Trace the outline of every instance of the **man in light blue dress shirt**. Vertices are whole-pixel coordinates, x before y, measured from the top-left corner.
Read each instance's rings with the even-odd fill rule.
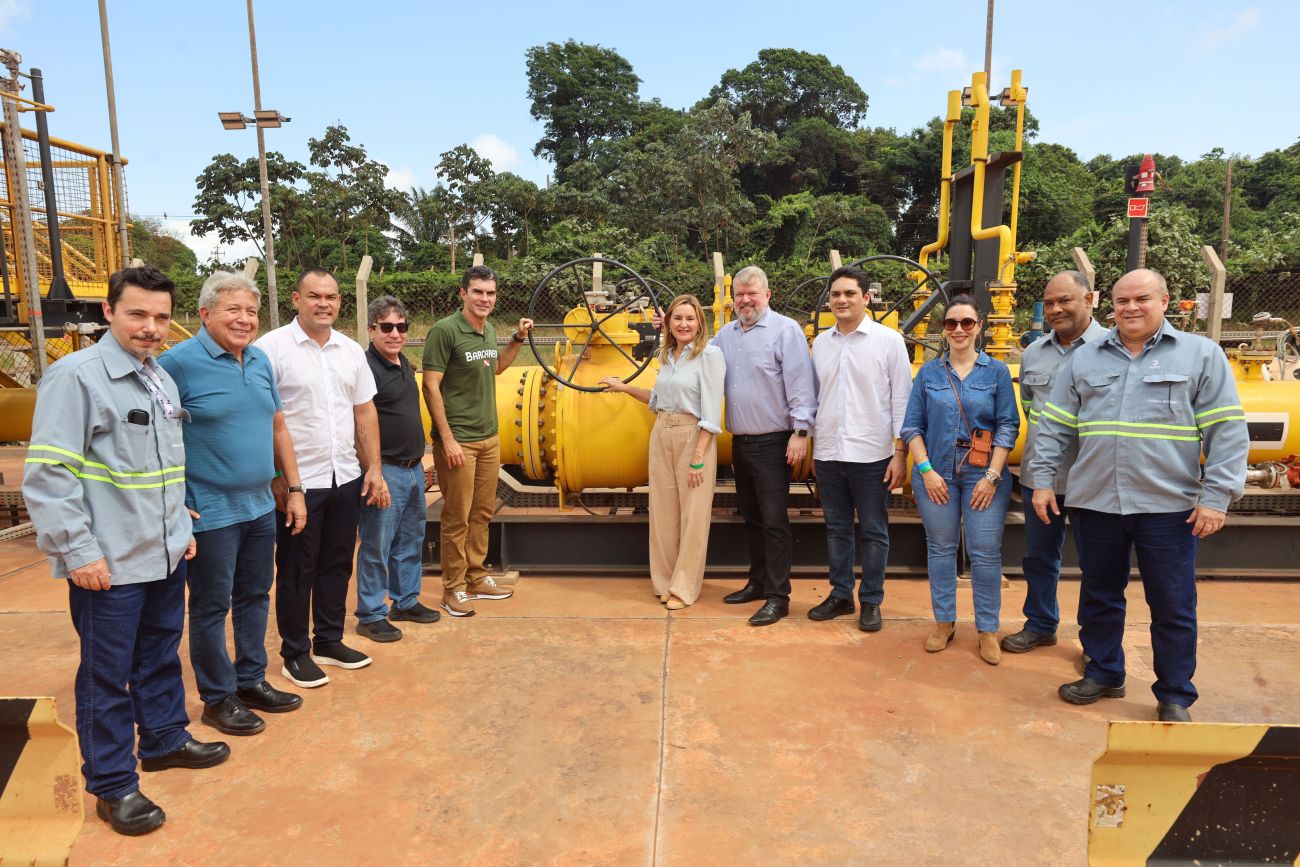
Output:
[[[732,280],[736,319],[724,326],[712,340],[722,351],[726,362],[725,395],[726,428],[732,435],[732,452],[739,511],[745,522],[750,558],[749,580],[744,588],[725,597],[726,603],[737,604],[765,600],[763,605],[749,620],[755,626],[771,625],[787,615],[789,606],[792,535],[788,516],[790,468],[804,461],[816,412],[816,391],[807,339],[796,321],[769,309],[771,294],[766,274],[755,265],[741,269]]]

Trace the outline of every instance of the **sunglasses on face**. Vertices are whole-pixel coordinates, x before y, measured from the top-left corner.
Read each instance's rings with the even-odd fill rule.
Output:
[[[396,323],[388,322],[376,323],[376,327],[386,334],[390,333],[395,329],[400,333],[404,334],[408,332],[409,328],[409,323],[405,322]]]
[[[959,327],[964,331],[970,331],[974,329],[978,323],[978,320],[968,317],[959,320],[955,319],[944,319],[943,324],[944,330],[948,332],[955,332]]]

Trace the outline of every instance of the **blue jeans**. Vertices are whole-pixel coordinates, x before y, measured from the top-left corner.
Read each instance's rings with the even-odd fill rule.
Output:
[[[274,545],[276,537],[276,514],[273,510],[257,518],[218,529],[196,533],[197,554],[188,567],[189,603],[189,643],[191,660],[200,697],[207,704],[217,703],[240,689],[255,687],[264,680],[267,663],[266,637],[270,592],[273,581]],[[227,652],[225,625],[228,612],[231,616],[236,657],[233,664]]]
[[[1084,676],[1112,687],[1125,681],[1125,663],[1122,643],[1126,611],[1125,591],[1130,577],[1130,555],[1134,550],[1152,620],[1150,630],[1156,678],[1152,691],[1159,701],[1189,707],[1199,696],[1191,681],[1195,671],[1197,642],[1195,564],[1198,541],[1187,521],[1191,511],[1123,516],[1079,509],[1074,514],[1082,573],[1079,609],[1080,640],[1089,659]]]
[[[861,587],[858,595],[861,602],[879,604],[883,601],[885,573],[889,549],[887,505],[890,492],[882,479],[891,459],[873,462],[815,461],[818,490],[823,508],[827,534],[829,577],[834,597],[851,601],[854,595],[855,575],[854,517],[856,513],[860,525]]]
[[[119,585],[100,591],[85,590],[68,581],[70,613],[80,640],[80,661],[75,680],[76,724],[87,791],[101,798],[118,799],[139,788],[134,727],[139,729],[139,759],[159,757],[181,748],[190,740],[180,659],[177,653],[185,622],[185,564],[183,560],[167,579],[158,581]]]
[[[942,505],[933,502],[927,494],[919,471],[913,470],[912,483],[926,533],[929,577],[935,622],[954,622],[956,618],[957,555],[959,543],[963,538],[971,564],[971,578],[977,631],[994,632],[999,629],[1002,573],[1001,543],[1010,497],[1010,484],[999,485],[989,505],[980,512],[970,505],[971,494],[986,470],[967,466],[959,472],[956,479],[948,482],[948,502]]]
[[[384,597],[391,598],[394,609],[407,610],[416,604],[421,590],[422,570],[421,552],[426,530],[425,477],[422,465],[406,468],[384,463],[382,471],[391,496],[391,504],[386,510],[363,504],[359,520],[360,542],[357,571],[357,607],[355,613],[360,623],[372,623],[385,618],[390,610]]]
[[[1023,612],[1026,618],[1025,629],[1041,635],[1054,635],[1060,622],[1057,594],[1059,579],[1062,547],[1066,536],[1067,525],[1063,497],[1056,495],[1056,505],[1061,514],[1053,515],[1049,509],[1050,524],[1045,524],[1039,519],[1032,506],[1033,489],[1023,487],[1022,491],[1025,519],[1025,539],[1026,553],[1021,563],[1027,587]]]

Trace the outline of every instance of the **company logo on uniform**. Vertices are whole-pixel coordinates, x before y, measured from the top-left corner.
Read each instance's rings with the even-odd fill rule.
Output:
[[[472,363],[476,361],[482,360],[485,366],[491,366],[489,362],[496,359],[499,352],[495,349],[482,349],[484,350],[468,351],[464,354],[466,363]]]

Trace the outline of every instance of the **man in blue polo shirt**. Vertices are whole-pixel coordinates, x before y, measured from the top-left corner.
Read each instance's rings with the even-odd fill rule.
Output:
[[[271,491],[271,479],[282,472],[290,488],[285,505],[286,523],[296,535],[306,523],[306,506],[291,439],[285,421],[272,369],[264,353],[250,344],[257,335],[260,292],[252,281],[241,274],[219,271],[208,278],[200,291],[199,312],[203,326],[196,336],[165,353],[159,361],[175,381],[191,421],[183,427],[187,470],[186,501],[194,520],[194,533],[199,549],[188,570],[190,656],[203,706],[202,721],[231,736],[258,734],[266,724],[252,709],[275,713],[291,711],[301,706],[301,697],[275,689],[264,679],[267,662],[265,643],[276,533],[275,500]],[[232,664],[226,649],[225,622],[232,612],[236,658]]]

